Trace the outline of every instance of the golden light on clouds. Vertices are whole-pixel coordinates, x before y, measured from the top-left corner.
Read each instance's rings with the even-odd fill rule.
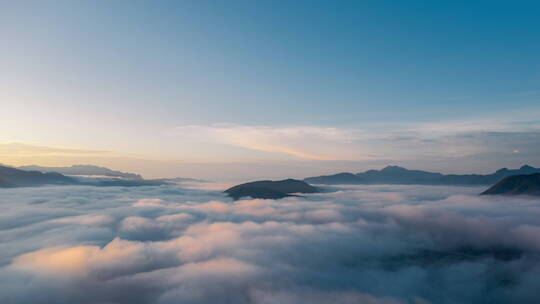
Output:
[[[73,275],[78,275],[86,273],[88,268],[88,261],[90,257],[96,254],[99,250],[99,248],[94,246],[81,246],[77,247],[56,247],[44,249],[23,255],[14,260],[13,267],[17,269],[32,271],[39,273],[46,274]]]

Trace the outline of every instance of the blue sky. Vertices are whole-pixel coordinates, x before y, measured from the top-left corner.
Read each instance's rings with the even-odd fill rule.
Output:
[[[339,1],[6,1],[0,3],[0,36],[4,42],[0,52],[0,103],[3,107],[0,139],[3,162],[16,164],[39,163],[51,165],[91,162],[135,170],[154,176],[183,174],[200,175],[201,166],[245,166],[246,170],[231,175],[244,177],[253,164],[273,164],[263,174],[280,176],[346,169],[361,169],[391,163],[449,171],[477,170],[486,172],[501,166],[516,166],[523,162],[540,165],[540,122],[537,117],[540,112],[540,3],[533,1]],[[160,166],[178,170],[156,170]],[[288,169],[299,165],[307,170]],[[44,153],[45,147],[57,152]],[[58,149],[72,152],[58,153]]]

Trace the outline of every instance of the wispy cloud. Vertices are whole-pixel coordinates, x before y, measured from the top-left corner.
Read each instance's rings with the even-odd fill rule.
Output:
[[[0,156],[4,157],[21,156],[29,155],[32,156],[42,156],[49,155],[62,156],[85,155],[98,155],[111,154],[111,152],[102,150],[92,150],[72,148],[52,147],[47,146],[33,145],[21,143],[0,143]]]
[[[352,160],[357,161],[383,159],[391,159],[400,160],[430,156],[443,157],[460,157],[483,153],[488,153],[505,151],[509,153],[515,150],[529,150],[531,141],[540,148],[540,121],[469,120],[447,121],[396,125],[392,124],[366,127],[323,127],[299,125],[295,126],[235,125],[229,124],[203,126],[199,125],[178,126],[167,133],[193,143],[202,142],[234,146],[259,151],[284,154],[303,159],[318,160]],[[504,142],[497,143],[493,138],[505,138]],[[527,135],[528,144],[522,138]],[[524,149],[523,145],[528,145],[528,149]]]
[[[207,126],[197,125],[180,126],[173,129],[168,133],[181,137],[197,141],[206,141],[236,146],[249,149],[267,152],[282,153],[305,159],[318,160],[363,159],[368,159],[369,156],[358,151],[356,146],[352,146],[353,142],[359,138],[361,131],[359,130],[329,127],[305,126],[284,126],[280,127],[223,124]]]

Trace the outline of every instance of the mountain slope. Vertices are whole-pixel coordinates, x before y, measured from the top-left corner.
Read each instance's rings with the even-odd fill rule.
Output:
[[[534,173],[536,174],[510,176],[505,178],[482,193],[480,194],[485,195],[540,195],[540,173]]]
[[[317,188],[310,185],[303,181],[291,179],[285,179],[287,180],[273,181],[268,180],[251,182],[238,185],[230,188],[224,191],[230,197],[236,200],[242,197],[248,197],[264,199],[277,199],[289,196],[293,193],[313,193],[318,192]]]
[[[536,168],[526,165],[518,169],[512,170],[505,168],[499,170],[491,174],[486,175],[474,174],[457,175],[453,174],[447,175],[440,173],[416,170],[410,170],[396,166],[390,166],[386,167],[381,170],[371,170],[356,174],[350,173],[339,173],[339,174],[305,178],[304,181],[315,184],[411,184],[434,185],[490,185],[495,183],[508,176],[524,174],[540,173],[540,168]]]

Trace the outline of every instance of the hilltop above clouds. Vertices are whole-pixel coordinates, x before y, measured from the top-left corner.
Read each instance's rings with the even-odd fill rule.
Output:
[[[234,186],[224,191],[230,197],[236,200],[245,197],[249,197],[257,199],[278,199],[292,196],[296,193],[302,194],[303,193],[314,193],[319,192],[318,189],[303,181],[292,179],[285,179],[287,180],[275,181],[265,180],[246,183]]]
[[[502,195],[533,195],[540,196],[540,173],[535,174],[510,176],[505,178],[482,193],[482,194],[487,195],[493,195],[497,194]]]

